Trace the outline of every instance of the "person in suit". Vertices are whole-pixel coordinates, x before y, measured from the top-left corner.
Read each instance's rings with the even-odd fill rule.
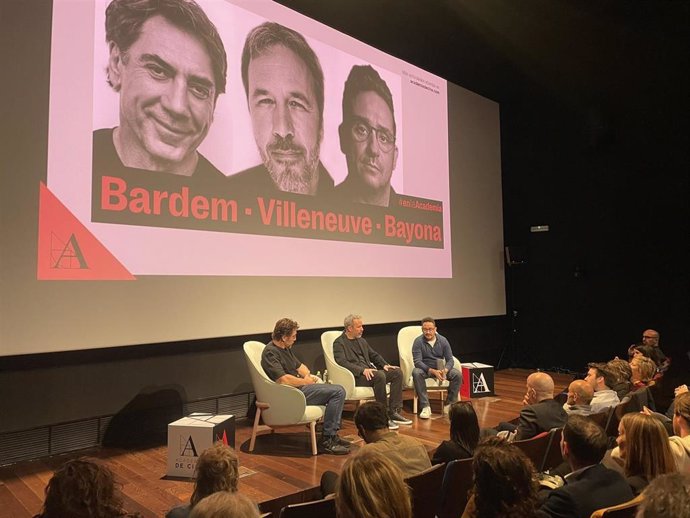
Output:
[[[546,516],[562,518],[589,518],[595,510],[620,504],[633,499],[632,490],[620,473],[607,468],[600,463],[604,456],[607,446],[607,438],[604,430],[589,418],[578,415],[570,415],[565,423],[561,444],[561,450],[563,457],[570,465],[572,472],[565,477],[565,485],[549,493],[540,509]]]
[[[554,400],[554,382],[551,376],[543,372],[537,372],[529,375],[526,384],[526,391],[523,401],[524,408],[520,412],[515,440],[524,440],[532,438],[542,432],[561,427],[564,425],[567,415],[560,404]]]
[[[349,314],[344,320],[344,332],[334,341],[333,350],[335,362],[353,372],[356,386],[367,386],[373,388],[376,401],[388,407],[389,423],[389,429],[397,429],[399,424],[411,425],[412,421],[401,415],[403,382],[401,372],[398,366],[391,365],[362,338],[364,328],[361,316]],[[391,383],[389,400],[386,391],[387,383]]]

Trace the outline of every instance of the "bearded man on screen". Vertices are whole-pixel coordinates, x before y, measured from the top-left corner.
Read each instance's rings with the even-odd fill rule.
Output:
[[[99,174],[141,170],[162,172],[199,179],[225,179],[224,175],[197,151],[211,126],[218,96],[225,91],[227,62],[224,46],[216,28],[194,0],[113,0],[106,9],[106,38],[109,49],[107,82],[119,95],[119,126],[94,132],[93,149],[94,172]]]
[[[266,193],[273,191],[322,196],[333,192],[334,181],[320,162],[320,147],[323,136],[324,78],[319,59],[302,35],[293,30],[273,22],[267,22],[254,28],[247,36],[242,54],[241,71],[255,140],[263,164],[232,175],[238,189]]]

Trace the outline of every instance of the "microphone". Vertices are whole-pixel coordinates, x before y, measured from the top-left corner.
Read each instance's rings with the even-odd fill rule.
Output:
[[[445,359],[437,359],[436,362],[437,366],[437,370],[442,371],[445,369]],[[439,386],[441,386],[443,382],[441,381],[443,380],[437,380],[438,387]]]

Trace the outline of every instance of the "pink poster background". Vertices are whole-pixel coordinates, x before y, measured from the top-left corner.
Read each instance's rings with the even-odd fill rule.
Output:
[[[91,223],[91,136],[94,129],[118,125],[118,97],[105,82],[107,47],[104,40],[104,11],[109,1],[75,2],[56,0],[54,5],[49,136],[48,187],[85,224],[134,275],[243,275],[397,277],[452,277],[451,265],[446,88],[445,81],[274,3],[261,1],[235,2],[220,0],[197,0],[219,31],[228,55],[228,84],[226,93],[219,97],[211,130],[198,150],[227,175],[259,164],[240,73],[240,54],[248,30],[269,19],[302,32],[319,57],[325,74],[324,137],[320,158],[337,184],[347,175],[345,160],[338,146],[337,128],[341,121],[342,86],[352,65],[369,63],[379,72],[393,93],[400,153],[392,184],[398,193],[443,201],[445,246],[443,250],[316,240]],[[280,260],[274,261],[270,252],[277,246],[283,247]]]

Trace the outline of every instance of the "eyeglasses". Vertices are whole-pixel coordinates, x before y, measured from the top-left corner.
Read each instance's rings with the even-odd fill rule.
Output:
[[[352,135],[356,142],[363,142],[369,139],[370,134],[374,132],[377,142],[382,151],[389,152],[394,148],[396,138],[390,131],[384,128],[375,128],[363,121],[358,121],[353,123],[352,128]]]

